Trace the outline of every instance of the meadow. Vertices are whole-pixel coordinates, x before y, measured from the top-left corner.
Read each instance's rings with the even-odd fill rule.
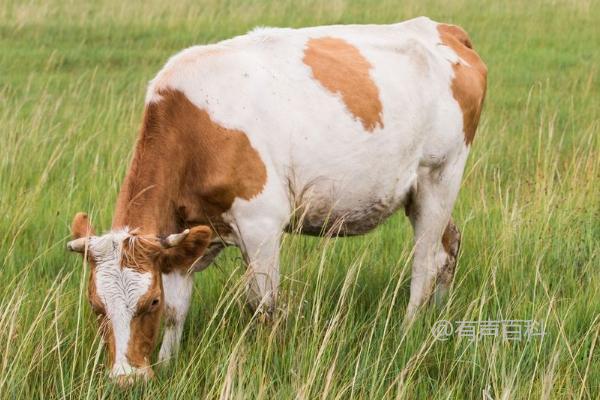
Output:
[[[407,399],[598,399],[600,395],[600,92],[599,75],[600,5],[587,0],[524,1],[419,1],[313,0],[139,1],[3,0],[0,7],[0,399],[108,398]],[[339,239],[286,236],[283,245],[281,302],[275,320],[269,324],[258,323],[244,307],[242,261],[238,249],[228,248],[210,269],[196,275],[194,297],[178,360],[159,370],[154,381],[122,391],[107,380],[104,351],[85,292],[88,272],[80,258],[65,252],[71,218],[78,211],[88,211],[99,230],[109,229],[116,197],[141,122],[145,86],[172,54],[190,45],[214,42],[245,32],[256,26],[302,26],[344,23],[391,23],[421,15],[464,26],[489,69],[488,93],[480,127],[475,139],[453,217],[464,234],[459,263],[451,292],[444,306],[427,308],[408,330],[401,325],[408,298],[412,241],[411,225],[401,212],[367,236]],[[491,335],[472,340],[456,333],[442,342],[431,333],[437,321],[533,320],[544,324],[545,335],[513,340]]]

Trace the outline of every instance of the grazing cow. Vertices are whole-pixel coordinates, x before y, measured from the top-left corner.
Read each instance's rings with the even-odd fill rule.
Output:
[[[177,350],[193,287],[191,272],[205,269],[225,245],[235,245],[241,248],[250,273],[247,287],[249,304],[267,312],[274,308],[279,282],[279,250],[282,231],[317,235],[347,236],[367,233],[400,208],[404,208],[415,231],[414,259],[406,319],[411,320],[420,305],[426,302],[437,287],[442,293],[452,281],[461,235],[450,218],[467,157],[476,130],[486,90],[486,67],[473,48],[467,35],[460,27],[438,23],[423,17],[392,25],[325,26],[300,29],[257,29],[245,35],[211,45],[191,47],[172,57],[148,86],[143,122],[131,164],[119,194],[111,232],[96,237],[85,213],[75,215],[68,249],[85,254],[90,263],[89,300],[100,317],[113,377],[151,376],[150,359],[162,314],[167,325],[158,359],[167,360]]]

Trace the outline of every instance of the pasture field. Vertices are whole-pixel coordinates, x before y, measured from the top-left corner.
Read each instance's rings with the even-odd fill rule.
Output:
[[[600,5],[593,1],[418,1],[312,0],[140,1],[2,0],[0,8],[0,399],[159,398],[364,399],[396,398],[415,399],[598,399],[600,395],[600,84],[599,79]],[[408,299],[412,234],[407,219],[400,213],[366,236],[334,240],[286,235],[283,246],[282,284],[278,314],[271,324],[259,324],[244,307],[242,261],[237,249],[227,249],[210,269],[198,275],[179,359],[159,370],[155,381],[123,391],[106,380],[103,350],[85,291],[88,273],[80,257],[65,252],[71,218],[78,210],[88,211],[99,230],[109,229],[115,200],[142,117],[145,86],[172,53],[191,45],[213,42],[246,32],[254,26],[301,26],[343,23],[391,23],[421,15],[464,26],[489,68],[489,88],[480,128],[476,135],[454,216],[464,236],[454,284],[445,306],[425,310],[408,330],[400,326]],[[491,335],[472,340],[455,332],[446,341],[438,340],[430,331],[437,321],[532,320],[545,323],[545,335],[513,340]]]

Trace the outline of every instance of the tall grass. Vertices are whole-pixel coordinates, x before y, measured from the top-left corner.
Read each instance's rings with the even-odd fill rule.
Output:
[[[441,398],[538,398],[598,398],[600,394],[599,142],[600,108],[598,29],[600,10],[592,1],[424,1],[231,1],[136,2],[22,1],[6,0],[0,4],[0,358],[0,398],[333,398]],[[79,258],[64,253],[70,219],[76,211],[87,210],[100,229],[108,229],[117,193],[140,121],[146,83],[173,52],[190,45],[215,41],[244,32],[256,25],[298,26],[337,23],[387,23],[422,15],[465,26],[490,70],[488,96],[481,126],[475,141],[454,216],[464,234],[456,280],[444,307],[425,310],[409,330],[401,329],[410,275],[411,233],[403,214],[396,216],[368,236],[336,240],[286,235],[283,246],[281,299],[276,319],[270,325],[258,324],[244,308],[242,261],[236,249],[228,249],[209,270],[197,276],[193,304],[186,326],[179,360],[159,372],[156,381],[123,392],[106,381],[104,353],[85,294],[88,272]],[[430,330],[439,321],[521,319],[544,321],[546,336],[511,342],[493,336],[474,341],[455,335],[446,341],[436,341]]]

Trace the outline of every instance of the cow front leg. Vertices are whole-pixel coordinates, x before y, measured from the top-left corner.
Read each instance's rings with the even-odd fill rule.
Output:
[[[263,223],[247,229],[241,229],[241,240],[240,247],[247,265],[246,284],[247,302],[252,311],[257,311],[264,317],[270,318],[275,310],[280,278],[279,273],[279,258],[281,231],[280,224],[267,224]]]
[[[183,328],[190,304],[192,295],[193,283],[193,274],[185,271],[174,271],[170,273],[162,275],[164,302],[164,318],[165,326],[163,339],[159,354],[159,363],[168,362],[171,358],[177,354],[181,339]]]

